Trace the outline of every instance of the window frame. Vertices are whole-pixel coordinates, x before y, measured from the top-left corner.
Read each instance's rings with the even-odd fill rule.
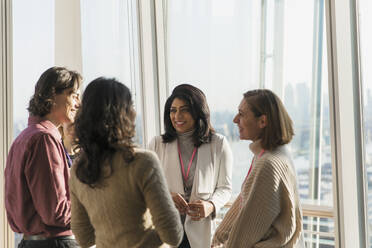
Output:
[[[327,38],[323,36],[323,31],[325,27],[324,12],[324,0],[314,1],[313,40],[312,73],[311,86],[312,84],[311,97],[311,117],[312,127],[310,137],[310,154],[309,183],[311,198],[318,198],[320,191],[320,185],[319,181],[321,177],[322,165],[320,158],[321,154],[321,144],[322,116],[323,103],[322,94],[322,69],[323,39]],[[284,0],[273,1],[274,22],[273,33],[272,35],[274,44],[272,52],[268,51],[266,47],[267,26],[269,17],[267,16],[268,0],[262,0],[261,19],[261,35],[260,80],[259,85],[263,88],[267,88],[266,82],[265,78],[267,74],[266,68],[266,58],[273,58],[273,69],[272,74],[273,82],[272,89],[282,100],[284,96],[283,87],[283,48],[284,39],[283,35],[284,17]],[[310,204],[306,204],[308,207]]]
[[[334,202],[335,230],[335,246],[343,248],[350,247],[367,247],[368,243],[367,227],[365,175],[363,161],[362,105],[359,59],[357,11],[357,0],[325,0],[326,28],[328,55],[329,98],[331,125],[331,138]],[[144,144],[147,145],[152,136],[160,134],[162,129],[161,117],[163,109],[159,106],[163,106],[167,96],[166,59],[166,44],[164,23],[166,4],[165,0],[158,1],[136,0],[138,5],[138,13],[140,40],[140,76],[143,104]],[[0,6],[0,59],[1,112],[0,117],[0,168],[4,171],[6,158],[12,139],[12,99],[12,0],[4,0]],[[0,245],[6,247],[14,247],[14,236],[7,223],[5,208],[3,203],[0,207]],[[1,196],[4,200],[4,177],[0,177]]]
[[[12,99],[13,101],[12,92],[12,17],[12,0],[3,0],[0,6],[0,89],[1,87],[0,96],[0,152],[0,168],[3,173],[6,165],[6,159],[12,139],[13,129],[13,114]],[[0,204],[0,246],[5,247],[14,247],[14,235],[8,224],[5,209],[5,204]],[[4,176],[0,176],[0,195],[1,199],[5,199],[4,184]]]
[[[355,67],[355,71],[354,73],[359,82],[356,87],[359,87],[358,91],[359,97],[359,103],[360,107],[359,111],[360,129],[360,136],[361,143],[359,149],[360,149],[359,156],[362,160],[362,167],[360,171],[363,174],[359,177],[363,178],[364,192],[364,205],[363,203],[365,217],[364,218],[364,223],[365,231],[365,243],[366,247],[372,247],[372,242],[370,238],[372,235],[372,230],[369,226],[369,217],[372,217],[368,213],[368,201],[369,197],[368,193],[369,189],[368,188],[369,184],[368,180],[366,164],[366,153],[365,140],[366,134],[364,134],[365,127],[364,124],[364,113],[363,84],[365,83],[363,77],[361,49],[360,22],[360,18],[359,12],[360,8],[359,1],[361,0],[355,0],[352,4],[351,16],[353,16],[352,20],[353,30],[352,28],[353,36],[353,42],[354,54],[353,61],[359,66]]]
[[[356,2],[347,0],[328,0],[326,3],[326,14],[328,57],[329,96],[330,106],[331,130],[331,141],[335,215],[336,247],[346,248],[347,247],[367,247],[365,196],[365,188],[363,159],[362,126],[361,113],[362,108],[361,87],[359,78],[359,61],[358,40],[357,35],[358,31],[356,17]]]
[[[160,116],[155,113],[160,113],[159,82],[159,65],[157,53],[157,46],[155,12],[155,1],[148,1],[138,0],[138,16],[139,32],[140,76],[142,99],[143,126],[144,138],[144,146],[147,147],[152,137],[160,133],[160,129],[161,125]]]

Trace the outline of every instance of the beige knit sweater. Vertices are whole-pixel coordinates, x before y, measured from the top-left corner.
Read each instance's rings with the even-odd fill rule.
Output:
[[[103,180],[99,187],[91,188],[87,185],[80,182],[76,176],[74,165],[71,174],[70,183],[71,203],[72,207],[71,228],[79,244],[84,248],[96,244],[97,248],[112,247],[128,248],[141,247],[151,248],[161,246],[163,242],[176,246],[180,243],[183,236],[183,230],[178,213],[172,200],[159,164],[159,160],[154,153],[138,149],[135,154],[134,160],[129,164],[124,161],[122,153],[118,152],[114,156],[112,161],[113,169],[112,175]],[[149,209],[152,217],[152,222],[149,214],[146,209]],[[107,173],[107,166],[104,173]]]
[[[261,157],[258,156],[261,150],[259,141],[251,144],[251,149],[255,154],[252,171],[245,183],[242,186],[242,190],[223,220],[217,229],[213,239],[213,246],[224,244],[224,247],[231,248],[266,248],[283,247],[287,248],[298,247],[303,247],[301,235],[302,229],[302,216],[297,189],[295,171],[293,167],[291,159],[285,146],[278,147],[272,151],[265,151]]]

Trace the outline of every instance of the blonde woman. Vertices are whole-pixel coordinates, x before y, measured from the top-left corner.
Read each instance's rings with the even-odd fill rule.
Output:
[[[289,248],[302,247],[303,243],[301,238],[302,226],[302,217],[296,180],[296,175],[292,160],[286,145],[290,142],[294,134],[291,120],[280,99],[270,90],[261,89],[246,92],[239,106],[239,111],[234,120],[239,129],[240,139],[254,141],[250,145],[250,149],[254,156],[239,195],[228,212],[214,235],[212,247],[243,248],[259,247],[263,248],[284,247]]]

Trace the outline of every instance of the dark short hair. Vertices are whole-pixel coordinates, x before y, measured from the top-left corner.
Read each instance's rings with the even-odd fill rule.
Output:
[[[77,145],[81,152],[81,156],[76,164],[76,172],[77,178],[82,182],[94,188],[102,177],[102,168],[106,161],[110,161],[117,151],[121,151],[126,162],[132,161],[134,157],[134,147],[133,138],[135,134],[135,118],[136,114],[133,106],[132,97],[129,89],[123,84],[114,79],[100,77],[94,80],[88,85],[83,94],[81,107],[79,109],[75,121],[75,133],[77,140]],[[109,163],[111,174],[113,171],[111,163]]]
[[[61,94],[64,90],[75,87],[80,88],[81,83],[82,79],[81,75],[75,71],[69,70],[63,67],[51,67],[42,74],[36,84],[34,94],[31,98],[29,102],[29,107],[27,108],[30,114],[34,116],[38,116],[42,117],[50,113],[52,107],[54,102],[54,97],[59,94]]]
[[[271,91],[267,89],[258,89],[256,90],[247,91],[244,95],[244,99],[249,108],[253,113],[255,117],[259,117],[265,115],[267,119],[267,125],[264,129],[260,136],[262,148],[266,150],[270,150],[274,149],[279,146],[289,143],[292,139],[294,135],[293,123],[280,98]]]
[[[175,129],[172,124],[170,117],[170,109],[175,97],[184,101],[189,105],[192,118],[195,120],[195,130],[193,134],[193,141],[195,146],[198,147],[203,144],[211,142],[212,134],[215,132],[210,122],[210,111],[206,99],[205,94],[199,89],[189,84],[181,84],[174,88],[171,95],[168,98],[165,104],[164,111],[164,120],[165,132],[162,136],[163,142],[166,143],[171,142],[177,138],[177,133]]]

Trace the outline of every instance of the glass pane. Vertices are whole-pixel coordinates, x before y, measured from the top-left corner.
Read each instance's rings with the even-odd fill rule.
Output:
[[[284,4],[284,28],[283,39],[283,63],[275,65],[277,71],[282,65],[283,81],[283,99],[295,126],[295,137],[291,143],[292,153],[297,172],[301,198],[303,203],[332,206],[333,202],[330,136],[329,107],[327,60],[327,49],[325,37],[325,17],[323,1],[308,1],[286,0]],[[274,51],[274,57],[281,52]]]
[[[252,156],[248,147],[249,143],[245,141],[240,141],[237,127],[232,121],[244,92],[250,89],[258,88],[259,75],[260,29],[260,1],[232,0],[228,1],[222,0],[210,0],[206,1],[192,0],[185,1],[168,1],[167,22],[167,59],[169,86],[170,93],[176,85],[183,83],[189,83],[198,87],[206,94],[211,113],[212,124],[218,133],[225,135],[228,139],[234,155],[233,186],[233,195],[236,196],[240,191],[240,187],[248,170],[247,161],[251,160]]]
[[[368,235],[369,247],[372,247],[372,73],[371,69],[372,63],[372,49],[371,45],[372,39],[372,31],[369,24],[372,23],[372,2],[368,0],[359,0],[359,30],[361,67],[361,72],[363,99],[363,121],[364,153],[365,175],[367,190],[366,189],[368,203],[367,207],[368,225]]]
[[[267,55],[271,55],[274,51],[274,38],[275,14],[275,1],[273,0],[267,0],[266,3],[264,16],[266,16],[264,20],[265,20],[265,28],[266,32],[265,33],[265,50]]]
[[[262,86],[271,89],[281,97],[294,122],[295,136],[290,145],[298,177],[299,190],[302,203],[333,207],[333,201],[330,130],[328,80],[324,1],[300,1],[296,0],[256,1],[235,0],[231,1],[215,0],[206,1],[188,0],[188,1],[167,1],[167,59],[169,92],[179,83],[190,83],[202,89],[206,94],[211,111],[212,123],[217,131],[227,136],[232,147],[234,158],[233,183],[233,195],[239,194],[241,184],[247,172],[251,158],[247,142],[239,140],[238,131],[232,121],[243,92]],[[307,238],[308,247],[334,247],[334,226],[333,219],[311,218],[311,228],[308,223],[303,224],[312,232],[318,230],[318,234],[310,233]],[[221,220],[230,206],[225,206],[217,217],[217,221]]]
[[[141,97],[139,75],[137,15],[137,8],[135,0],[108,0],[104,1],[98,0],[81,0],[81,21],[82,43],[82,51],[83,71],[85,86],[95,78],[103,76],[111,78],[115,78],[130,88],[132,92],[137,113],[136,126],[136,135],[135,139],[138,144],[143,145],[141,102]]]
[[[334,220],[330,218],[309,217],[305,216],[303,220],[304,224],[304,228],[303,231],[304,235],[304,239],[307,248],[328,248],[335,247],[335,243],[334,234],[335,231],[334,226]]]
[[[46,2],[42,0],[28,1],[15,0],[12,2],[13,16],[13,81],[13,96],[14,138],[27,126],[28,110],[27,112],[28,103],[34,91],[35,84],[42,73],[48,68],[54,65],[54,14],[54,1],[48,1]]]
[[[237,133],[232,119],[244,91],[264,85],[273,90],[282,98],[295,124],[295,136],[291,146],[297,172],[301,198],[306,203],[333,206],[329,111],[326,54],[324,1],[299,1],[295,0],[279,1],[267,1],[262,12],[261,1],[168,1],[167,42],[169,88],[170,92],[178,83],[188,82],[200,87],[206,94],[211,109],[213,125],[229,138],[234,154],[234,193],[239,192],[241,183],[246,172],[246,161],[250,161],[250,153],[246,153],[247,143],[238,140]],[[263,58],[260,58],[260,27],[263,27],[265,43]],[[260,59],[265,60],[262,73],[264,82],[259,82]],[[262,19],[267,25],[261,25],[261,11],[263,14]],[[221,97],[228,100],[221,102]]]
[[[27,109],[29,100],[34,92],[34,88],[37,81],[41,74],[48,68],[54,65],[54,22],[55,16],[54,9],[54,1],[48,1],[40,0],[28,1],[14,0],[12,2],[13,42],[12,46],[13,60],[13,131],[13,138],[17,137],[18,135],[27,125],[28,113]],[[15,233],[15,247],[17,247],[23,235]]]

